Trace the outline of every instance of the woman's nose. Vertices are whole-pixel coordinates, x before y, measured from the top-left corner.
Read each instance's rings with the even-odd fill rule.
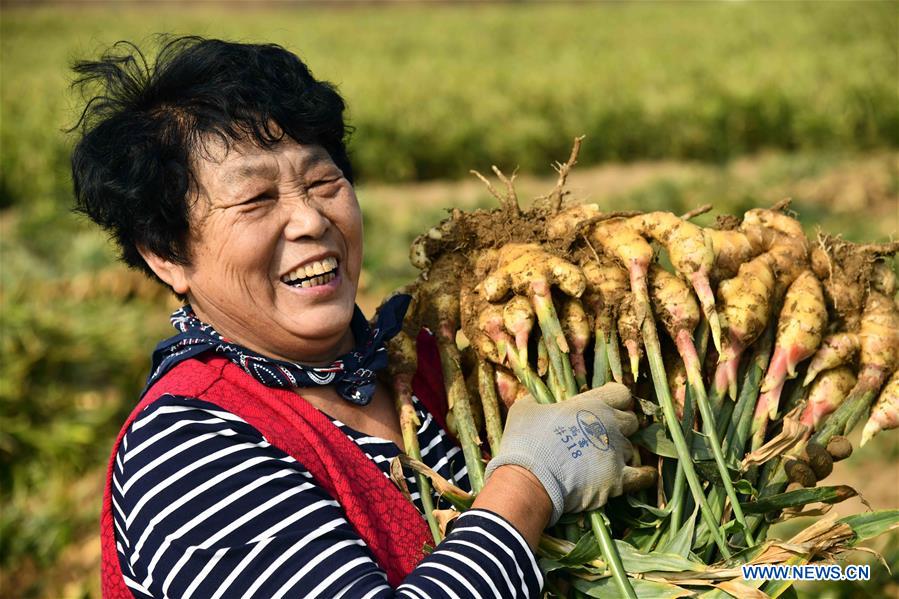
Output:
[[[285,236],[289,239],[298,239],[306,237],[316,239],[321,238],[331,225],[330,221],[318,205],[307,197],[303,197],[291,202],[285,202],[284,209],[288,211],[286,217]]]

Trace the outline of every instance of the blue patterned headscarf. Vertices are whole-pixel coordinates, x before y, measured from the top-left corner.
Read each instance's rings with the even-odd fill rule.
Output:
[[[189,304],[172,313],[171,322],[179,333],[159,344],[154,351],[151,372],[146,384],[147,389],[173,367],[184,360],[210,351],[225,356],[262,384],[270,387],[289,388],[334,385],[339,395],[350,402],[359,405],[366,405],[373,399],[376,372],[387,366],[386,342],[401,330],[404,316],[411,299],[409,295],[397,294],[380,307],[374,329],[370,325],[357,305],[350,324],[356,345],[352,351],[339,357],[331,365],[315,367],[267,357],[227,340],[212,327],[198,318]]]

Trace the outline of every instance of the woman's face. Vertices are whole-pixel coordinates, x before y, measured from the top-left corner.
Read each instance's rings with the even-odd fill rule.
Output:
[[[183,289],[174,289],[188,296],[197,314],[229,339],[272,357],[309,363],[326,362],[353,347],[349,324],[352,317],[362,258],[362,217],[353,187],[321,146],[299,144],[288,139],[269,150],[248,142],[235,144],[226,152],[223,146],[210,146],[207,158],[200,158],[195,170],[199,190],[191,209],[190,265],[182,267]]]

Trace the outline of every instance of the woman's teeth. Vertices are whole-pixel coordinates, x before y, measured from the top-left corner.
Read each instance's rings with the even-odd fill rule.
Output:
[[[325,284],[337,277],[336,271],[338,264],[337,258],[330,257],[322,260],[310,263],[299,267],[281,278],[283,283],[303,288],[316,286]]]
[[[335,278],[337,273],[331,272],[323,275],[303,280],[299,284],[294,285],[303,288],[317,286],[326,284]]]

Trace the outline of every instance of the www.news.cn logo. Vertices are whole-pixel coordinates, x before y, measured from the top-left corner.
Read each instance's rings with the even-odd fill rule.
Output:
[[[820,581],[857,581],[870,579],[870,565],[850,565],[842,566],[833,564],[829,565],[791,565],[757,564],[741,566],[742,575],[745,580],[771,580]]]

